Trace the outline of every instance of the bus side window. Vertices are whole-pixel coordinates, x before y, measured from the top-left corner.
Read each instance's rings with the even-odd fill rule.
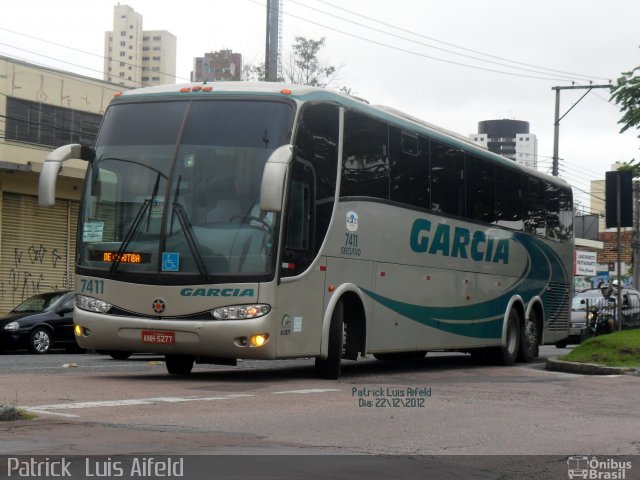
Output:
[[[525,207],[524,176],[516,170],[501,166],[497,166],[496,171],[496,201],[497,215],[496,224],[500,226],[510,228],[520,232],[524,229]]]
[[[467,155],[465,163],[466,169],[466,217],[475,220],[491,223],[495,221],[496,194],[495,189],[495,168],[493,163],[471,155]]]
[[[361,196],[378,198],[388,200],[390,192],[388,142],[388,128],[386,124],[355,112],[346,111],[345,118],[344,147],[341,192],[341,196]]]
[[[463,217],[465,213],[464,161],[464,154],[461,150],[430,140],[430,161],[431,209],[440,212]]]
[[[331,218],[335,199],[337,174],[339,111],[335,105],[317,104],[305,107],[302,112],[302,119],[295,137],[294,152],[295,156],[292,165],[291,183],[287,205],[285,231],[285,248],[283,254],[283,262],[289,267],[282,270],[282,276],[298,275],[307,269],[318,253],[326,235]]]
[[[390,146],[390,167],[391,183],[390,200],[423,209],[429,208],[428,159],[428,143],[424,144],[417,135],[403,131],[391,126],[389,130]],[[420,147],[424,147],[423,151]]]
[[[541,180],[534,178],[529,178],[528,181],[527,200],[525,203],[528,213],[526,216],[525,227],[525,232],[534,233],[541,236],[545,236],[545,224],[546,220],[545,203],[545,193],[543,184]]]

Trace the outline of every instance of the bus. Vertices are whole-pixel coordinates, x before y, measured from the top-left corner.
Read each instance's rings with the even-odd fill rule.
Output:
[[[168,374],[189,375],[195,363],[235,365],[238,359],[315,358],[315,370],[321,378],[338,379],[342,361],[372,355],[381,360],[420,358],[430,351],[462,351],[488,362],[506,365],[534,360],[541,344],[554,344],[568,336],[573,249],[572,194],[568,184],[483,149],[462,137],[393,109],[325,89],[285,84],[224,82],[149,87],[118,93],[107,107],[95,146],[67,145],[48,154],[39,177],[39,200],[42,207],[55,203],[55,182],[63,162],[74,157],[88,161],[77,232],[75,333],[83,349],[164,354]]]

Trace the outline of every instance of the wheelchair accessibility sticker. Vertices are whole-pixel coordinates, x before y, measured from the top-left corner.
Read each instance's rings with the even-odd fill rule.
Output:
[[[179,253],[167,252],[162,252],[162,271],[169,272],[179,272]]]

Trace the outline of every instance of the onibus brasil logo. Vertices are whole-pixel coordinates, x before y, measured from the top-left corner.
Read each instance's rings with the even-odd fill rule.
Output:
[[[568,474],[569,479],[577,478],[586,479],[611,480],[623,480],[627,478],[626,472],[632,468],[631,461],[625,461],[608,458],[605,460],[598,459],[597,457],[579,456],[571,456],[567,458]]]

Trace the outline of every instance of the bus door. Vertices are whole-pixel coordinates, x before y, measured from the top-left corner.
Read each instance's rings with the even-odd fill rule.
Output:
[[[303,107],[295,139],[294,149],[295,155],[291,164],[288,199],[286,209],[283,213],[284,230],[277,301],[280,320],[277,356],[291,356],[303,354],[318,354],[320,349],[325,287],[326,260],[320,250],[328,230],[334,208],[338,167],[339,125],[339,110],[337,106],[326,104],[314,104]]]

